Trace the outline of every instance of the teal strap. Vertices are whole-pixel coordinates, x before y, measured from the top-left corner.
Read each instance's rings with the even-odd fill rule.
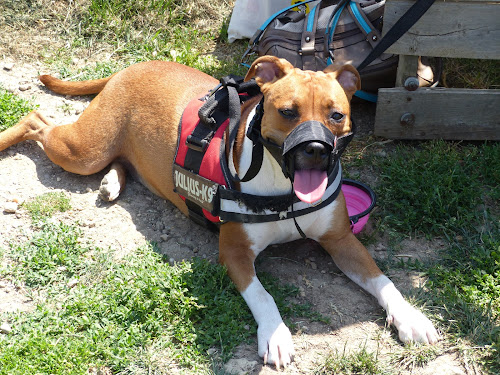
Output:
[[[378,96],[376,94],[372,94],[361,90],[358,90],[354,95],[359,98],[364,100],[376,103],[377,101]]]
[[[334,16],[331,24],[329,33],[327,46],[329,46],[331,42],[339,20],[342,12],[344,9],[346,4],[343,4],[336,12]],[[327,57],[327,65],[329,65],[333,63],[331,57]],[[328,31],[328,27],[326,31],[327,33]]]
[[[313,8],[310,12],[307,20],[307,24],[306,31],[308,32],[312,32],[314,27],[314,23],[315,15],[319,8],[320,4],[319,4]]]
[[[366,34],[368,34],[372,32],[370,25],[369,25],[361,14],[359,9],[357,5],[354,1],[350,1],[349,5],[352,12],[358,22],[363,29]]]

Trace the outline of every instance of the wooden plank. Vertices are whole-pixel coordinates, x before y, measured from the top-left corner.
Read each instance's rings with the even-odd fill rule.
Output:
[[[418,56],[399,55],[398,67],[397,72],[395,86],[398,87],[403,87],[406,79],[409,77],[417,77],[418,61]]]
[[[403,139],[433,139],[464,140],[500,140],[500,90],[447,89],[441,88],[421,88],[412,92],[399,88],[379,89],[375,123],[375,135],[388,138]],[[402,118],[408,121],[402,123]]]
[[[415,25],[398,41],[386,51],[394,54],[460,58],[500,59],[500,0],[484,1],[446,1],[437,0]],[[384,35],[405,12],[414,4],[414,0],[386,0],[383,31]]]

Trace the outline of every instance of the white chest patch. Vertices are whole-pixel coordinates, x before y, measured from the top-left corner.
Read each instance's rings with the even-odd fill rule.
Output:
[[[252,244],[251,248],[256,256],[269,245],[293,241],[301,238],[293,219],[284,220],[275,222],[248,224],[242,224]],[[297,223],[303,232],[311,239],[318,241],[329,229],[334,218],[334,212],[338,205],[336,200],[329,205],[317,211],[296,218]]]

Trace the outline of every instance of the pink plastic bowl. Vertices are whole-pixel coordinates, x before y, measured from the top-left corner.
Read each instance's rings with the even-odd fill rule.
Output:
[[[343,179],[342,190],[345,197],[348,212],[351,222],[351,228],[353,233],[356,234],[360,232],[364,227],[369,218],[369,214],[375,205],[376,199],[375,192],[366,185],[357,181],[347,179]]]

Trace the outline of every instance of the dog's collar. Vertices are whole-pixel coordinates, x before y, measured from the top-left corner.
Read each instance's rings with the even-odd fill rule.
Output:
[[[311,204],[300,201],[292,191],[288,194],[276,196],[263,196],[245,193],[232,189],[225,188],[221,186],[219,188],[220,208],[219,215],[221,222],[230,221],[248,223],[255,223],[279,221],[299,217],[320,209],[328,205],[335,200],[340,192],[342,183],[342,169],[338,160],[328,177],[328,185],[324,194],[320,201]]]

